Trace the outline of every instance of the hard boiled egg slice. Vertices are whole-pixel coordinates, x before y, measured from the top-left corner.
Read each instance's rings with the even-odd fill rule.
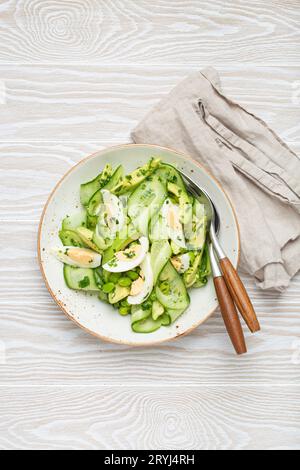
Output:
[[[108,228],[110,232],[112,238],[123,228],[125,220],[124,212],[124,208],[122,203],[120,199],[109,191],[103,189],[101,192],[103,200],[103,205],[100,211],[99,218],[99,227],[101,231],[101,226]]]
[[[67,246],[60,248],[54,248],[51,250],[53,255],[61,262],[75,267],[84,268],[95,268],[101,266],[101,255],[93,251],[88,249],[75,247],[71,246]]]
[[[187,252],[186,254],[179,255],[172,258],[171,257],[171,262],[177,271],[177,272],[181,274],[185,272],[189,269],[190,265],[190,256]]]
[[[132,283],[131,289],[130,296],[128,296],[127,300],[130,305],[138,305],[144,302],[148,298],[152,291],[154,283],[153,273],[151,263],[151,257],[148,252],[140,266],[141,268],[141,276],[137,280]]]
[[[133,244],[123,251],[116,252],[113,258],[107,263],[103,265],[103,269],[110,272],[116,273],[125,272],[133,269],[140,265],[144,259],[149,249],[149,242],[147,237],[142,237],[138,239],[138,243]]]
[[[175,243],[182,248],[186,248],[184,233],[182,224],[180,220],[180,208],[176,205],[171,202],[168,198],[163,205],[161,210],[162,216],[166,223],[168,230],[169,238]]]

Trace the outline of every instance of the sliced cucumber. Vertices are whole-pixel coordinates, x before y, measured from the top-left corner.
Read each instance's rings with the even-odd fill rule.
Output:
[[[151,308],[145,309],[141,306],[133,306],[131,316],[131,326],[133,331],[137,333],[150,333],[155,331],[160,328],[162,323],[160,317],[158,320],[154,320],[151,316]]]
[[[85,207],[89,202],[94,193],[108,183],[111,177],[113,172],[112,168],[110,164],[107,164],[104,169],[96,178],[91,181],[88,182],[81,185],[80,190],[80,198],[81,202]]]
[[[170,316],[166,313],[164,313],[160,318],[162,326],[168,326],[172,323],[171,322]]]
[[[79,247],[83,248],[87,246],[82,240],[80,236],[75,232],[71,230],[62,230],[59,232],[59,236],[64,246],[72,246]]]
[[[166,311],[166,315],[167,315],[169,319],[169,323],[166,324],[170,324],[173,323],[185,312],[186,308],[183,309],[169,309]]]
[[[129,198],[128,203],[128,213],[133,223],[139,232],[144,235],[148,235],[148,228],[150,219],[161,207],[165,199],[167,194],[165,185],[161,183],[157,177],[152,177],[139,185]]]
[[[81,226],[85,227],[87,222],[87,215],[85,210],[84,209],[80,211],[71,215],[71,216],[68,215],[63,219],[62,224],[62,230],[74,230],[79,227]]]
[[[185,310],[188,306],[190,302],[189,296],[187,290],[183,281],[181,277],[177,272],[170,262],[168,262],[162,271],[160,275],[159,280],[156,286],[155,291],[158,301],[167,309],[176,309]]]
[[[171,257],[172,251],[169,242],[166,240],[162,240],[160,241],[153,241],[151,248],[151,262],[153,273],[154,281],[155,285],[159,277],[162,270]]]
[[[90,217],[93,217],[98,216],[100,209],[101,205],[103,202],[102,194],[100,188],[96,193],[94,193],[89,202],[87,208],[88,213]]]
[[[156,320],[152,320],[154,319],[151,317],[147,317],[149,318],[131,325],[134,332],[139,333],[149,333],[153,332],[157,330],[161,327],[162,323],[161,317]]]
[[[102,189],[104,189],[114,192],[114,190],[122,180],[124,176],[124,169],[122,165],[119,165],[114,172],[110,179],[105,185]]]
[[[162,214],[160,210],[151,218],[149,226],[149,237],[152,243],[156,241],[168,241],[169,237],[169,231],[168,226],[165,219]]]
[[[119,183],[122,178],[124,171],[122,166],[120,165],[115,171],[107,183],[93,194],[88,203],[87,209],[89,216],[93,217],[98,215],[100,208],[101,204],[103,203],[102,194],[101,190],[105,189],[109,191],[112,191],[117,184]]]
[[[64,276],[66,284],[70,289],[78,290],[91,291],[100,291],[96,283],[93,269],[87,268],[79,268],[68,265],[64,265]]]
[[[98,225],[97,225],[94,232],[92,241],[101,251],[105,251],[107,249],[113,244],[113,240],[111,240],[103,238],[99,232]]]
[[[137,322],[144,320],[151,315],[151,308],[146,308],[141,305],[133,305],[131,309],[131,319],[132,325],[136,323]]]

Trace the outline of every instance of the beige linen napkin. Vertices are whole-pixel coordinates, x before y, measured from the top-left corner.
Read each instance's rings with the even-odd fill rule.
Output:
[[[137,143],[148,143],[170,147],[188,154],[199,161],[210,170],[221,183],[231,199],[236,210],[240,226],[242,247],[241,268],[255,277],[259,286],[263,289],[283,290],[300,267],[300,160],[263,121],[229,98],[222,93],[218,74],[215,69],[210,68],[194,74],[183,81],[148,114],[132,133],[133,140]]]

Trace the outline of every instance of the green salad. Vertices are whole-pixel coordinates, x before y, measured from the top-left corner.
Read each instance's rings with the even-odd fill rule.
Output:
[[[129,315],[132,331],[139,333],[149,333],[171,324],[188,308],[190,301],[188,289],[202,287],[206,285],[211,272],[207,243],[208,216],[205,209],[205,205],[188,193],[181,175],[175,167],[163,162],[158,158],[152,158],[147,164],[126,175],[121,165],[113,169],[108,163],[101,173],[91,181],[82,184],[80,188],[80,199],[82,207],[63,219],[59,236],[63,246],[52,250],[53,254],[63,263],[64,277],[67,286],[72,289],[95,293],[102,302],[108,303],[117,310],[120,315]]]

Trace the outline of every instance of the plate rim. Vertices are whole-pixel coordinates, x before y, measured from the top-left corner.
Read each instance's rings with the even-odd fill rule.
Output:
[[[50,193],[45,204],[40,218],[38,230],[37,245],[38,262],[41,273],[47,289],[51,296],[55,302],[65,315],[69,319],[84,331],[92,336],[105,342],[110,343],[135,347],[150,347],[167,342],[174,341],[179,338],[187,335],[204,323],[211,317],[218,308],[218,305],[214,308],[203,318],[194,324],[184,332],[169,338],[160,339],[149,342],[140,342],[138,343],[130,341],[113,339],[102,335],[82,325],[77,319],[70,315],[65,306],[56,296],[51,287],[47,279],[43,265],[41,254],[41,238],[43,223],[47,209],[54,195],[63,182],[76,168],[96,156],[100,156],[110,150],[121,150],[130,147],[144,147],[161,149],[175,153],[181,158],[190,160],[203,171],[212,179],[222,192],[227,200],[232,210],[237,230],[237,262],[235,267],[238,268],[240,262],[241,250],[240,228],[235,208],[230,198],[217,178],[205,167],[194,159],[190,155],[168,147],[154,144],[142,144],[128,143],[107,147],[99,151],[93,153],[82,159],[70,168],[58,181]]]

